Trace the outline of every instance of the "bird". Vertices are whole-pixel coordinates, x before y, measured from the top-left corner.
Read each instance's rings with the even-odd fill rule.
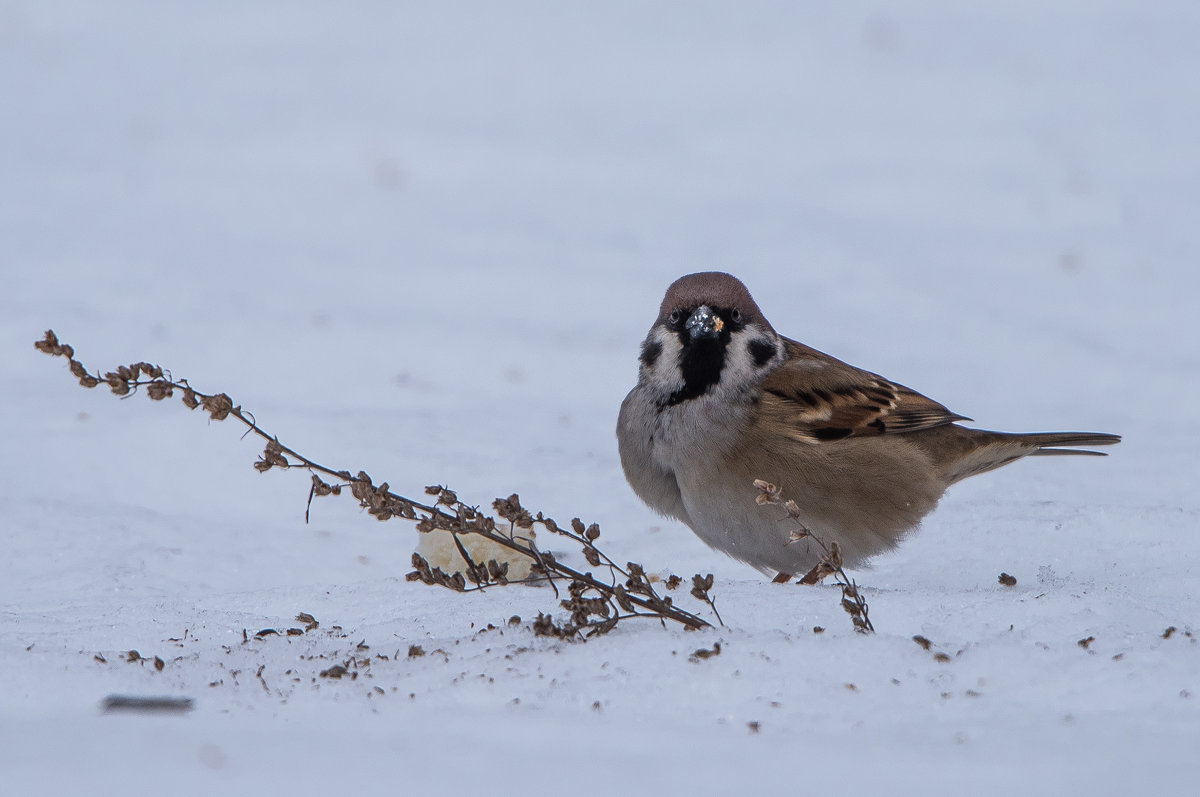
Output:
[[[625,476],[636,495],[655,512],[680,520],[708,545],[779,579],[812,569],[823,555],[811,537],[837,543],[842,565],[855,567],[894,547],[932,511],[950,485],[1032,455],[1104,455],[1087,447],[1118,444],[1119,435],[1094,432],[1003,433],[962,426],[970,419],[913,390],[776,333],[740,279],[721,271],[684,275],[669,286],[655,320],[640,348],[638,380],[621,405],[617,425],[619,456]],[[794,501],[793,518],[808,535],[798,533],[775,512],[759,505],[757,479],[776,486],[781,497]]]

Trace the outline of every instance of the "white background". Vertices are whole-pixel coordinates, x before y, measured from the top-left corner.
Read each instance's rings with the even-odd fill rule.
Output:
[[[356,789],[616,792],[887,789],[891,793],[1193,793],[1200,731],[1198,424],[1200,252],[1200,9],[1193,3],[1011,2],[988,9],[954,3],[455,3],[0,2],[0,407],[0,793],[326,793]],[[739,274],[779,331],[920,390],[985,427],[1016,431],[1090,429],[1126,435],[1109,459],[1032,460],[956,487],[904,547],[858,572],[878,635],[855,635],[833,589],[773,585],[641,506],[619,472],[613,430],[618,403],[635,379],[637,348],[671,279],[707,268]],[[444,482],[473,504],[518,491],[529,508],[601,523],[603,549],[659,573],[713,572],[725,628],[695,633],[632,622],[586,645],[534,638],[528,620],[555,605],[548,589],[514,588],[464,596],[404,581],[417,532],[363,515],[349,498],[322,500],[304,525],[305,474],[253,471],[258,443],[179,405],[85,391],[31,344],[50,326],[95,370],[146,358],[210,391],[226,391],[288,444],[334,468],[363,469],[407,495]],[[196,710],[176,717],[102,714],[107,694],[190,696]],[[294,627],[302,610],[322,621],[316,632],[243,642],[243,630]],[[373,660],[356,681],[319,678],[318,672],[354,656]],[[124,660],[128,650],[165,660],[164,670]],[[720,641],[721,655],[695,663],[689,654]]]

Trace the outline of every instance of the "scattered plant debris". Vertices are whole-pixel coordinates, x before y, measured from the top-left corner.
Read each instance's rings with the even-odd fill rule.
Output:
[[[304,632],[310,632],[319,627],[319,623],[314,616],[306,612],[300,612],[295,619],[299,622],[305,624]]]

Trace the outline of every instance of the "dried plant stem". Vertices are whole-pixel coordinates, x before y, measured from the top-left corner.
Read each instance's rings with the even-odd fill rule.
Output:
[[[74,347],[61,343],[51,329],[34,347],[48,354],[68,358],[71,373],[88,389],[105,383],[116,396],[128,396],[142,388],[152,400],[164,400],[179,390],[183,404],[190,409],[203,408],[214,421],[233,417],[266,442],[262,456],[253,466],[260,471],[299,468],[311,473],[312,483],[305,515],[307,522],[313,498],[339,494],[346,487],[365,509],[381,521],[397,517],[415,522],[419,531],[450,533],[467,568],[451,575],[430,566],[420,554],[413,553],[414,570],[407,578],[460,591],[469,591],[507,583],[508,562],[475,562],[458,537],[463,534],[476,534],[532,562],[530,580],[546,580],[561,598],[556,581],[563,581],[569,597],[560,604],[571,613],[570,620],[557,624],[550,615],[540,614],[533,627],[536,633],[568,638],[582,638],[611,630],[621,620],[638,617],[672,621],[692,630],[711,625],[704,619],[674,605],[670,597],[658,595],[641,566],[631,562],[622,567],[594,545],[601,532],[597,523],[586,526],[576,517],[566,529],[541,513],[533,514],[522,507],[516,494],[494,501],[493,510],[509,524],[506,532],[494,519],[461,502],[453,491],[441,486],[425,487],[425,494],[436,497],[432,505],[393,493],[386,482],[376,485],[365,471],[332,470],[289,447],[258,425],[252,413],[242,409],[225,393],[205,394],[158,366],[140,362],[102,374],[91,374],[74,355]],[[559,562],[551,552],[539,550],[533,536],[534,525],[579,544],[589,564],[609,570],[609,581]],[[692,594],[709,605],[720,622],[711,596],[712,576],[696,577]],[[329,484],[322,475],[342,483]]]
[[[756,500],[761,505],[782,505],[788,517],[794,521],[796,528],[791,532],[790,541],[811,540],[820,548],[822,554],[817,564],[796,583],[813,586],[829,576],[834,576],[836,582],[842,589],[842,607],[850,616],[855,630],[861,633],[874,633],[874,628],[869,618],[869,607],[858,586],[844,571],[838,543],[834,540],[827,543],[800,522],[800,510],[796,502],[782,497],[780,488],[766,481],[755,479],[754,486],[761,492]]]

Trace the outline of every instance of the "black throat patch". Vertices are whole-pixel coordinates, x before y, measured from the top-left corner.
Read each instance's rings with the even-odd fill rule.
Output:
[[[708,389],[719,381],[725,363],[726,351],[729,340],[729,332],[725,329],[717,337],[692,341],[686,331],[680,335],[683,345],[680,367],[684,383],[683,387],[671,394],[665,402],[665,406],[673,406],[698,397],[706,393]]]

